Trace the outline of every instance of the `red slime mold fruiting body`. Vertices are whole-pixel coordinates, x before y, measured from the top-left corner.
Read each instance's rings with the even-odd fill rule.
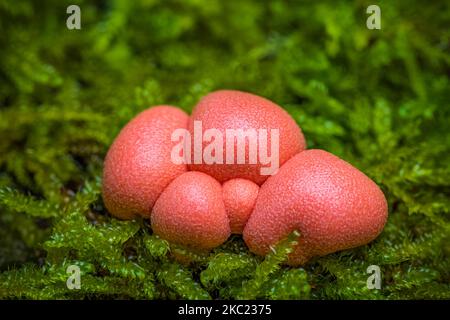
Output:
[[[156,234],[171,242],[195,249],[201,249],[208,250],[218,246],[224,242],[230,235],[230,230],[229,223],[222,196],[222,186],[213,178],[201,172],[187,172],[178,177],[166,188],[157,201],[153,209],[151,217],[151,222],[152,228]]]
[[[296,229],[301,234],[298,245],[289,257],[289,265],[299,265],[304,263],[311,257],[324,255],[341,250],[356,247],[367,243],[376,238],[383,228],[387,218],[387,202],[382,192],[374,182],[361,172],[348,163],[325,151],[319,150],[307,150],[297,155],[284,164],[277,174],[269,178],[260,189],[254,210],[244,230],[244,240],[252,252],[261,255],[267,254],[272,246]]]
[[[231,232],[237,234],[242,234],[245,225],[253,210],[255,204],[259,189],[258,185],[251,181],[245,179],[241,179],[233,179],[228,181],[223,184],[223,198],[226,210],[230,223]]]
[[[194,121],[201,121],[203,133],[209,129],[215,129],[221,132],[225,142],[227,134],[226,130],[255,130],[264,129],[268,131],[275,129],[279,130],[279,148],[278,152],[280,166],[290,158],[305,148],[305,139],[300,129],[296,123],[286,111],[274,103],[264,98],[245,92],[230,90],[221,90],[209,94],[202,98],[193,110],[190,121],[189,129],[192,141],[191,163],[188,169],[207,173],[222,183],[233,178],[242,178],[250,180],[260,185],[270,176],[261,174],[261,168],[265,167],[258,158],[256,163],[250,165],[249,152],[249,141],[245,141],[245,164],[237,164],[237,147],[234,148],[234,163],[225,163],[227,158],[226,145],[223,149],[223,164],[207,164],[203,162],[199,164],[194,164],[194,130],[195,126]],[[271,132],[267,132],[267,150],[270,150]],[[258,157],[262,155],[260,151],[263,146],[262,140],[258,140]],[[203,142],[202,150],[210,143]]]
[[[122,219],[131,219],[139,215],[149,217],[154,203],[169,183],[178,176],[188,170],[185,164],[174,164],[171,160],[171,153],[172,149],[171,134],[175,129],[187,127],[188,115],[178,108],[170,106],[156,106],[142,112],[129,122],[121,131],[111,146],[104,162],[103,183],[103,198],[105,205],[111,214]]]
[[[272,247],[295,230],[300,232],[299,241],[288,258],[288,263],[295,266],[303,264],[313,257],[366,244],[378,236],[386,223],[388,213],[387,202],[380,188],[369,178],[350,164],[323,150],[305,150],[305,140],[299,127],[286,111],[267,99],[240,91],[222,90],[208,94],[198,103],[190,117],[179,109],[169,106],[159,106],[148,109],[134,118],[124,127],[111,146],[104,163],[103,184],[103,198],[106,207],[112,215],[122,219],[132,219],[139,215],[150,219],[154,233],[183,249],[173,251],[173,255],[186,262],[190,261],[189,256],[182,253],[186,249],[201,255],[225,242],[231,233],[241,234],[252,253],[266,255]],[[246,135],[234,137],[231,150],[225,145],[211,153],[207,163],[195,161],[197,155],[196,148],[212,151],[211,142],[218,142],[220,135],[227,144],[227,130],[255,131],[268,129],[267,141],[257,137],[256,146]],[[273,164],[261,160],[261,147],[266,149],[266,160],[277,151],[279,170],[273,175],[262,174],[262,169]],[[272,144],[277,138],[271,135],[271,129],[278,133],[279,148],[273,151]],[[171,142],[175,131],[181,134],[182,140]],[[252,150],[257,152],[257,163],[250,163]],[[237,162],[239,148],[245,159],[243,163]],[[201,141],[195,140],[199,122]],[[211,162],[211,157],[218,160],[222,154],[223,163]]]

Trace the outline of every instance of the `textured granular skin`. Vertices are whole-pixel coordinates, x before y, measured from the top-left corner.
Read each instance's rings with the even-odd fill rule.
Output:
[[[296,229],[301,234],[298,244],[289,256],[288,263],[294,266],[303,264],[311,258],[366,244],[376,238],[382,230],[387,218],[387,202],[382,192],[374,182],[351,165],[326,151],[318,150],[305,150],[305,141],[301,130],[285,111],[269,100],[247,93],[237,91],[223,90],[206,95],[198,104],[191,117],[179,109],[171,106],[159,106],[148,109],[137,116],[124,127],[111,146],[105,159],[103,179],[103,197],[105,205],[111,214],[122,219],[132,219],[139,215],[151,219],[152,230],[162,238],[179,245],[191,252],[203,254],[225,242],[231,233],[243,234],[244,239],[250,250],[256,254],[265,255],[281,240]],[[178,129],[188,129],[194,139],[193,124],[196,119],[202,122],[204,132],[208,129],[218,129],[226,139],[226,129],[278,129],[280,133],[280,168],[274,176],[262,175],[260,169],[268,164],[249,164],[249,144],[246,140],[246,164],[236,164],[236,147],[234,164],[177,164],[171,160],[172,150],[180,142],[172,142],[171,135]],[[190,260],[190,254],[174,251],[174,256],[187,264]],[[223,159],[227,158],[225,145]],[[204,142],[202,150],[210,142]]]
[[[381,232],[387,219],[388,211],[387,202],[380,188],[368,177],[348,163],[325,151],[319,150],[308,150],[300,153],[285,163],[276,175],[271,177],[261,186],[254,210],[247,223],[243,233],[245,241],[251,251],[260,255],[266,255],[272,246],[285,237],[294,230],[298,230],[301,234],[298,245],[290,256],[288,263],[295,266],[303,264],[311,257],[325,255],[330,253],[363,245],[375,239]]]
[[[217,247],[227,240],[230,234],[229,220],[226,213],[222,195],[222,187],[220,183],[212,177],[200,172],[196,172],[190,171],[185,173],[178,177],[166,188],[157,201],[153,209],[151,217],[151,223],[153,231],[162,238],[174,243],[195,249],[208,250]]]
[[[256,164],[249,164],[249,144],[247,139],[245,147],[246,153],[245,164],[237,164],[237,149],[235,143],[233,164],[225,164],[226,158],[226,145],[223,150],[223,158],[224,164],[194,164],[194,121],[201,121],[203,133],[208,129],[218,129],[222,134],[224,141],[226,141],[226,129],[266,129],[268,133],[266,146],[270,146],[270,129],[279,129],[279,166],[305,148],[305,140],[300,128],[286,111],[274,103],[264,98],[245,92],[230,90],[221,90],[210,93],[201,99],[192,112],[189,128],[192,141],[192,149],[190,169],[207,173],[222,183],[233,178],[242,178],[250,180],[260,185],[267,179],[269,175],[262,175],[260,171],[261,167],[269,167],[258,159]],[[203,142],[203,150],[207,145],[211,142]],[[259,139],[258,144],[258,156],[260,146]]]
[[[223,184],[223,198],[226,210],[230,223],[231,232],[237,234],[242,234],[244,227],[254,208],[258,194],[259,186],[253,182],[249,180],[237,178],[228,181]]]
[[[111,214],[122,219],[131,219],[139,215],[149,218],[152,207],[165,188],[178,176],[187,171],[187,166],[183,164],[174,164],[171,159],[171,153],[174,143],[171,142],[171,135],[174,130],[180,128],[187,128],[189,116],[178,108],[170,106],[156,106],[142,112],[129,122],[121,131],[111,146],[105,159],[103,178],[103,199],[106,207]]]

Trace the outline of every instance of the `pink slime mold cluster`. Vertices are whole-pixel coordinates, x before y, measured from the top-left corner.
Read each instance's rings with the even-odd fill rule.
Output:
[[[190,116],[178,108],[171,106],[155,106],[140,113],[124,127],[111,146],[104,162],[103,195],[105,206],[111,214],[121,219],[132,219],[139,216],[150,219],[153,231],[162,238],[197,252],[206,252],[224,243],[232,233],[243,234],[244,241],[252,252],[259,255],[266,255],[274,245],[295,230],[300,231],[300,238],[288,260],[288,264],[295,266],[303,264],[311,258],[366,244],[377,237],[385,225],[388,213],[387,202],[380,188],[369,178],[350,164],[323,150],[305,150],[306,143],[300,128],[285,110],[267,99],[248,93],[229,90],[220,90],[207,95],[200,100]],[[275,128],[279,130],[279,169],[275,175],[261,175],[261,164],[205,164],[173,163],[171,153],[175,143],[170,138],[175,129],[185,128],[190,132],[193,140],[194,121],[201,121],[203,131],[213,128],[225,134],[226,129]],[[222,157],[226,158],[226,149]]]

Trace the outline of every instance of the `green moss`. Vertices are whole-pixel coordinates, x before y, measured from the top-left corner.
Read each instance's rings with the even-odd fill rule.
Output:
[[[174,298],[205,299],[267,298],[276,299],[450,299],[450,124],[449,38],[450,10],[445,2],[426,6],[408,1],[381,1],[382,30],[368,30],[365,23],[367,2],[329,1],[322,2],[262,1],[177,0],[173,1],[16,1],[0,1],[0,200],[0,298],[73,299],[96,298],[170,299]],[[338,155],[362,170],[383,188],[389,203],[389,220],[381,236],[369,245],[314,259],[300,269],[282,265],[294,239],[284,241],[266,259],[250,254],[240,236],[235,236],[208,255],[191,254],[153,235],[147,221],[120,221],[111,217],[103,207],[100,190],[103,158],[114,137],[128,120],[148,106],[162,103],[177,105],[189,112],[202,94],[221,88],[245,90],[270,98],[286,108],[304,130],[310,148],[322,148]],[[82,12],[82,30],[69,30],[64,26],[67,5],[79,4]],[[366,268],[374,264],[381,267],[382,290],[368,290]],[[77,264],[81,271],[81,290],[69,290],[66,286],[67,266]],[[186,254],[193,262],[188,266],[175,263],[172,254]]]

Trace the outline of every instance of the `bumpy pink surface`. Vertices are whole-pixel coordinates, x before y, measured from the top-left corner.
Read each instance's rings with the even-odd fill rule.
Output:
[[[325,151],[319,150],[307,150],[300,153],[285,163],[276,175],[269,178],[260,189],[255,208],[244,230],[244,240],[252,252],[263,256],[268,253],[271,245],[275,244],[294,230],[298,230],[301,234],[299,243],[289,258],[289,265],[299,265],[305,263],[310,257],[325,255],[340,250],[351,248],[365,244],[375,239],[382,230],[387,218],[387,202],[382,192],[376,184],[361,172],[346,162]]]
[[[245,92],[229,90],[221,90],[209,94],[202,98],[192,112],[189,128],[192,140],[192,150],[194,146],[194,121],[202,121],[203,132],[211,128],[220,130],[225,140],[226,129],[279,129],[279,150],[280,166],[290,158],[305,148],[305,140],[299,127],[287,112],[274,103],[264,98]],[[267,166],[259,164],[249,164],[248,153],[248,141],[246,147],[246,164],[236,164],[237,149],[234,153],[235,159],[234,164],[189,164],[190,170],[200,171],[208,174],[222,182],[235,178],[242,178],[250,180],[260,185],[267,179],[269,175],[260,175],[260,168]],[[224,148],[223,159],[226,160],[226,148]],[[205,141],[203,148],[210,143]],[[267,138],[270,144],[270,132]],[[195,153],[192,152],[192,159]]]
[[[104,163],[103,184],[103,197],[105,205],[111,214],[123,219],[131,219],[138,215],[149,217],[153,206],[159,196],[171,181],[181,174],[187,171],[186,165],[176,165],[171,160],[171,154],[172,148],[171,135],[174,130],[180,128],[187,128],[188,120],[188,115],[178,108],[169,106],[157,106],[146,110],[138,115],[127,124],[116,138],[109,150]]]
[[[229,223],[222,196],[222,186],[213,178],[201,172],[187,172],[178,177],[166,188],[157,201],[153,209],[151,217],[151,222],[152,228],[156,234],[171,242],[196,249],[211,249],[220,245],[229,237],[230,233]]]
[[[243,233],[244,239],[251,251],[264,256],[278,242],[294,230],[301,232],[299,243],[287,261],[292,265],[299,265],[314,257],[365,244],[374,239],[382,230],[387,218],[387,202],[382,192],[376,184],[361,172],[346,162],[325,151],[319,150],[305,150],[305,141],[301,130],[285,111],[269,100],[247,93],[228,90],[222,90],[207,95],[199,102],[190,118],[180,109],[169,106],[159,106],[148,109],[137,116],[124,127],[111,146],[104,163],[103,186],[104,203],[111,214],[123,219],[131,219],[139,215],[150,218],[153,231],[164,239],[199,252],[208,250],[221,245],[232,233]],[[280,168],[277,174],[269,177],[260,174],[261,164],[206,164],[196,165],[174,164],[171,159],[172,148],[179,142],[171,142],[171,135],[177,129],[189,129],[193,135],[193,120],[202,120],[203,132],[209,128],[217,128],[224,134],[226,129],[280,129]]]
[[[254,208],[259,189],[258,185],[249,180],[237,178],[228,181],[223,184],[223,198],[227,214],[229,216],[231,233],[242,234],[244,227]]]

